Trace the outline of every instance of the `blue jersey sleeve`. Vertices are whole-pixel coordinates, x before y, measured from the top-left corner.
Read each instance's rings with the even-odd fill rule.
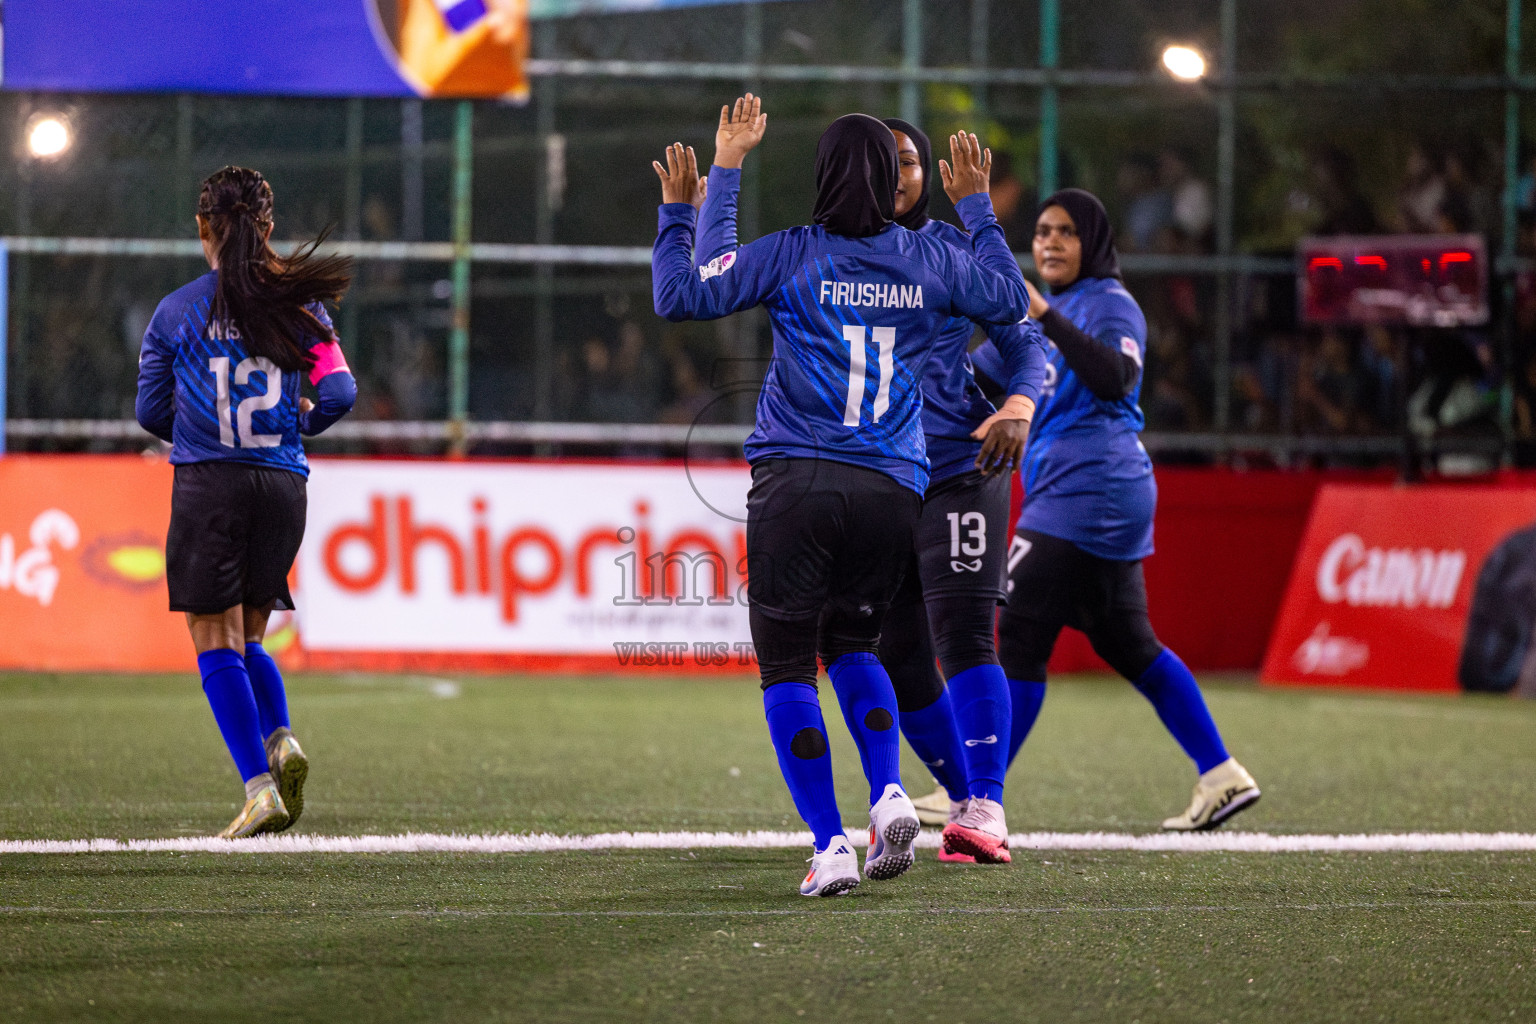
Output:
[[[1002,355],[991,338],[989,330],[989,337],[969,353],[975,369],[993,381],[1001,383],[1011,380]]]
[[[336,337],[331,319],[321,303],[315,303],[309,309],[324,329],[324,336],[313,340],[310,352],[315,361],[309,376],[316,388],[318,400],[311,410],[299,414],[298,427],[301,434],[309,436],[318,435],[345,416],[353,408],[357,394],[356,382],[348,367]]]
[[[355,378],[347,370],[340,370],[323,376],[317,386],[318,401],[312,409],[300,415],[299,428],[301,433],[308,436],[318,435],[345,416],[353,407],[357,394]]]
[[[1117,289],[1098,296],[1096,301],[1087,307],[1087,314],[1079,326],[1082,331],[1108,347],[1123,352],[1139,365],[1143,364],[1146,335],[1145,316],[1129,294]]]
[[[141,347],[135,408],[136,418],[142,429],[167,442],[173,441],[176,378],[174,370],[175,352],[168,340],[160,336],[157,329],[162,318],[156,314],[146,331]]]
[[[987,327],[987,339],[972,355],[973,363],[990,377],[1001,383],[1005,382],[1007,395],[1023,395],[1038,403],[1045,379],[1047,356],[1044,336],[1035,320],[1026,319],[1017,324],[1004,326],[992,325]],[[982,366],[981,358],[986,358],[989,366]]]
[[[662,204],[659,214],[659,232],[652,256],[654,308],[658,314],[671,321],[717,319],[758,305],[779,288],[785,278],[797,268],[792,243],[785,232],[777,232],[719,257],[719,264],[693,269],[693,243],[696,212],[690,204]]]
[[[701,268],[713,265],[713,261],[738,248],[738,228],[737,223],[741,170],[712,166],[709,172],[707,194],[699,214],[694,250],[694,261]]]
[[[1027,315],[1029,298],[1021,271],[996,220],[988,194],[980,193],[962,199],[955,207],[973,237],[974,257],[944,243],[939,243],[952,255],[947,267],[951,297],[951,312],[984,324],[1015,324]]]

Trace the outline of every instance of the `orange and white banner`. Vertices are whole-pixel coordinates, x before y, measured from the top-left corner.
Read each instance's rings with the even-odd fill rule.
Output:
[[[1492,487],[1325,486],[1318,495],[1261,672],[1264,682],[1326,684],[1426,690],[1454,690],[1461,683],[1473,688],[1504,689],[1503,683],[1483,679],[1490,671],[1512,683],[1527,656],[1536,616],[1536,600],[1499,598],[1501,588],[1510,593],[1505,578],[1520,572],[1526,534],[1536,522],[1536,490]]]
[[[751,477],[744,463],[693,465],[550,462],[452,463],[322,460],[312,469],[307,533],[299,564],[299,622],[305,656],[312,663],[455,666],[721,668],[752,669],[745,592],[745,499]]]
[[[168,613],[164,571],[164,545],[170,505],[172,468],[131,456],[19,456],[0,458],[0,667],[56,671],[101,670],[185,670],[193,664],[194,652],[182,617]]]

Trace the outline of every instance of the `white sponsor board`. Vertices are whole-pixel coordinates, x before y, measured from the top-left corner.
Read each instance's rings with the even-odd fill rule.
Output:
[[[751,480],[745,464],[725,463],[701,466],[510,462],[452,463],[316,460],[310,480],[307,537],[299,558],[300,625],[304,646],[311,651],[433,652],[632,656],[641,664],[666,648],[698,665],[700,644],[732,662],[750,640],[745,595],[745,498]]]

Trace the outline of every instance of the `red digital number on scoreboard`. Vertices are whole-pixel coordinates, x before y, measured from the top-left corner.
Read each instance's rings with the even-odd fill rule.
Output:
[[[1388,324],[1450,327],[1486,324],[1489,316],[1488,301],[1489,271],[1485,241],[1479,235],[1403,236],[1339,236],[1306,238],[1298,246],[1302,277],[1299,290],[1302,320],[1310,324]]]

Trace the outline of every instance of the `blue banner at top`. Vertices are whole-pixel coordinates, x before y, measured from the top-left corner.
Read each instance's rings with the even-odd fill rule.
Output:
[[[3,0],[3,88],[10,90],[73,92],[184,92],[323,96],[441,96],[524,99],[529,91],[524,65],[528,51],[530,0],[60,0]],[[685,6],[712,0],[531,0],[534,18]]]

